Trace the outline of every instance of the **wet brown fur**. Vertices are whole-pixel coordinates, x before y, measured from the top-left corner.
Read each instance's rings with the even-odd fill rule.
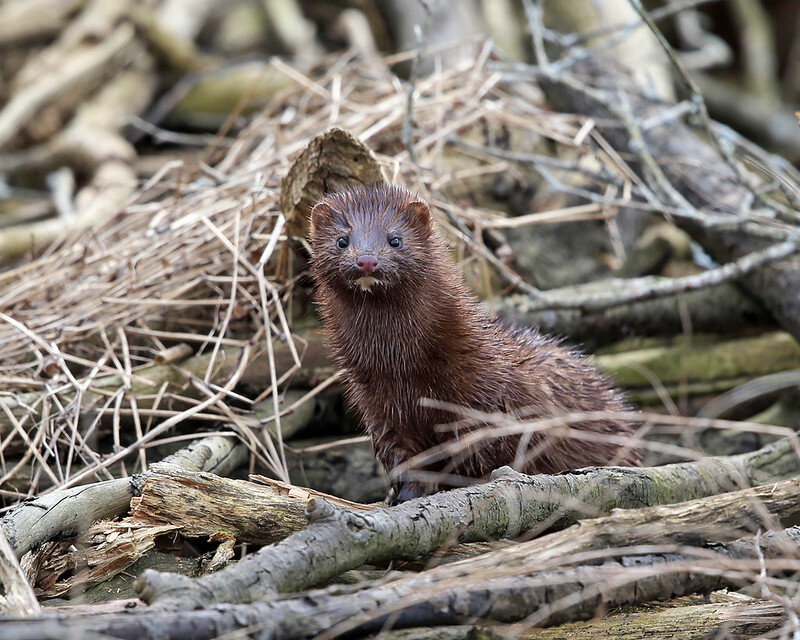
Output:
[[[317,298],[336,360],[345,369],[348,395],[372,438],[378,458],[388,470],[422,452],[459,435],[436,426],[457,421],[458,416],[444,410],[420,406],[419,398],[428,398],[489,412],[513,412],[524,409],[526,417],[542,417],[577,411],[620,411],[629,409],[620,394],[585,358],[532,329],[512,329],[486,315],[469,292],[451,261],[441,238],[434,231],[428,206],[415,195],[399,187],[361,187],[327,196],[312,211],[310,237],[313,254],[311,269],[317,288]],[[527,444],[527,457],[517,467],[528,473],[551,473],[569,469],[607,464],[636,465],[640,455],[613,443],[534,434]],[[428,470],[481,478],[497,467],[518,461],[519,436],[490,439],[452,458],[429,465]],[[361,275],[355,259],[366,252],[378,257],[377,282],[366,292],[355,283]],[[572,424],[572,428],[602,434],[627,435],[631,429],[623,422],[610,419]],[[403,478],[394,480],[396,498],[401,501],[438,488]],[[389,233],[402,236],[403,246],[393,249],[386,240]],[[339,237],[347,237],[350,245],[343,250],[336,245]],[[486,428],[472,423],[467,429]]]

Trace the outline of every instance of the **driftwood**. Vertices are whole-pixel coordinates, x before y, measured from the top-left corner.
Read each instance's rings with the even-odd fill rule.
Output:
[[[524,476],[505,468],[496,472],[491,483],[449,491],[391,508],[375,510],[367,514],[337,509],[321,500],[312,500],[308,505],[309,528],[279,543],[265,548],[218,573],[193,581],[177,576],[147,572],[140,579],[142,598],[161,608],[196,608],[220,602],[247,602],[308,587],[363,564],[427,556],[447,544],[517,536],[524,532],[567,526],[580,519],[615,509],[673,503],[785,478],[798,473],[800,461],[788,438],[753,453],[727,458],[706,458],[698,461],[651,468],[599,468],[553,476]]]

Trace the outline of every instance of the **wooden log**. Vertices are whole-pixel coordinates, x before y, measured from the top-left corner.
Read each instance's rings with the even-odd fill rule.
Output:
[[[477,618],[505,623],[523,621],[525,626],[550,625],[592,617],[609,606],[644,602],[690,593],[707,592],[748,582],[758,573],[759,564],[768,571],[799,567],[797,559],[785,557],[800,545],[800,529],[793,528],[693,549],[664,543],[664,527],[643,527],[629,537],[632,546],[645,539],[656,544],[603,550],[604,554],[571,555],[570,562],[553,568],[539,559],[543,538],[462,562],[444,566],[418,574],[349,589],[338,587],[297,594],[294,598],[260,600],[253,603],[183,611],[145,611],[122,616],[113,614],[70,619],[42,619],[21,624],[13,619],[0,623],[0,631],[21,640],[43,636],[59,621],[70,633],[102,633],[117,637],[192,639],[212,638],[237,629],[257,628],[259,640],[308,638],[327,630],[332,636],[349,633],[374,633],[389,625],[398,628],[462,623]],[[753,525],[752,517],[789,507],[796,513],[800,480],[783,482],[776,497],[771,486],[676,506],[670,514],[659,508],[657,518],[674,517],[683,525],[694,523],[703,526],[715,521],[714,503],[722,503],[734,531]],[[653,522],[653,509],[641,509],[642,523]],[[706,536],[699,532],[692,541],[703,546]],[[679,525],[677,540],[685,539],[688,530]],[[761,505],[749,503],[756,497]],[[713,531],[726,535],[718,526]]]
[[[555,475],[523,476],[505,467],[495,472],[490,483],[449,491],[365,514],[339,510],[322,501],[312,500],[307,508],[311,526],[287,539],[247,557],[235,565],[195,581],[148,571],[140,579],[142,598],[162,608],[195,608],[226,601],[250,601],[319,584],[342,572],[366,563],[423,557],[448,544],[518,536],[525,531],[563,528],[589,515],[608,513],[613,509],[672,503],[792,476],[800,472],[800,459],[787,439],[750,454],[648,468],[596,468]]]
[[[261,545],[270,544],[306,527],[305,506],[310,498],[322,498],[346,508],[364,511],[367,507],[318,492],[289,486],[261,477],[262,484],[224,478],[210,473],[191,473],[179,469],[171,470],[162,464],[157,472],[146,478],[141,488],[141,495],[132,500],[130,523],[137,525],[146,524],[155,525],[172,524],[180,526],[183,536],[207,538],[221,532],[239,541]]]
[[[0,528],[8,539],[16,555],[20,557],[34,547],[54,538],[73,535],[87,528],[96,520],[112,518],[126,512],[133,496],[137,494],[148,473],[130,478],[123,478],[56,491],[23,503],[8,512],[0,521]],[[201,470],[225,473],[242,463],[246,455],[245,447],[232,438],[213,436],[195,441],[164,460],[168,464],[189,470]]]

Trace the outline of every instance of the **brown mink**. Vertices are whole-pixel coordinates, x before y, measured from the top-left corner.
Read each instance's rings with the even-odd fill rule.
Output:
[[[312,209],[310,235],[312,253],[311,270],[317,289],[317,299],[336,360],[345,369],[347,393],[371,436],[377,456],[388,471],[416,455],[459,436],[459,432],[438,426],[456,422],[458,414],[419,404],[422,397],[493,413],[522,413],[529,419],[583,411],[623,411],[629,409],[619,392],[579,354],[533,329],[513,329],[488,316],[468,291],[433,225],[429,206],[413,193],[397,186],[370,186],[329,194]],[[447,459],[426,464],[425,472],[481,478],[502,465],[512,465],[527,473],[553,473],[568,469],[609,464],[634,465],[639,463],[639,453],[602,436],[628,436],[632,429],[622,421],[606,418],[569,425],[591,437],[575,438],[535,433],[521,440],[519,436],[492,437]],[[401,502],[440,488],[408,475],[393,479],[394,501]],[[472,424],[461,429],[487,428],[485,424]]]

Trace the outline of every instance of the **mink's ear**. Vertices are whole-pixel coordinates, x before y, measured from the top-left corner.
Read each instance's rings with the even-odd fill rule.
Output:
[[[404,212],[411,220],[428,229],[433,229],[433,222],[431,212],[426,202],[419,200],[410,202],[405,208]]]
[[[319,201],[312,209],[310,217],[310,231],[319,226],[325,218],[331,215],[331,211],[328,205],[323,201]]]

